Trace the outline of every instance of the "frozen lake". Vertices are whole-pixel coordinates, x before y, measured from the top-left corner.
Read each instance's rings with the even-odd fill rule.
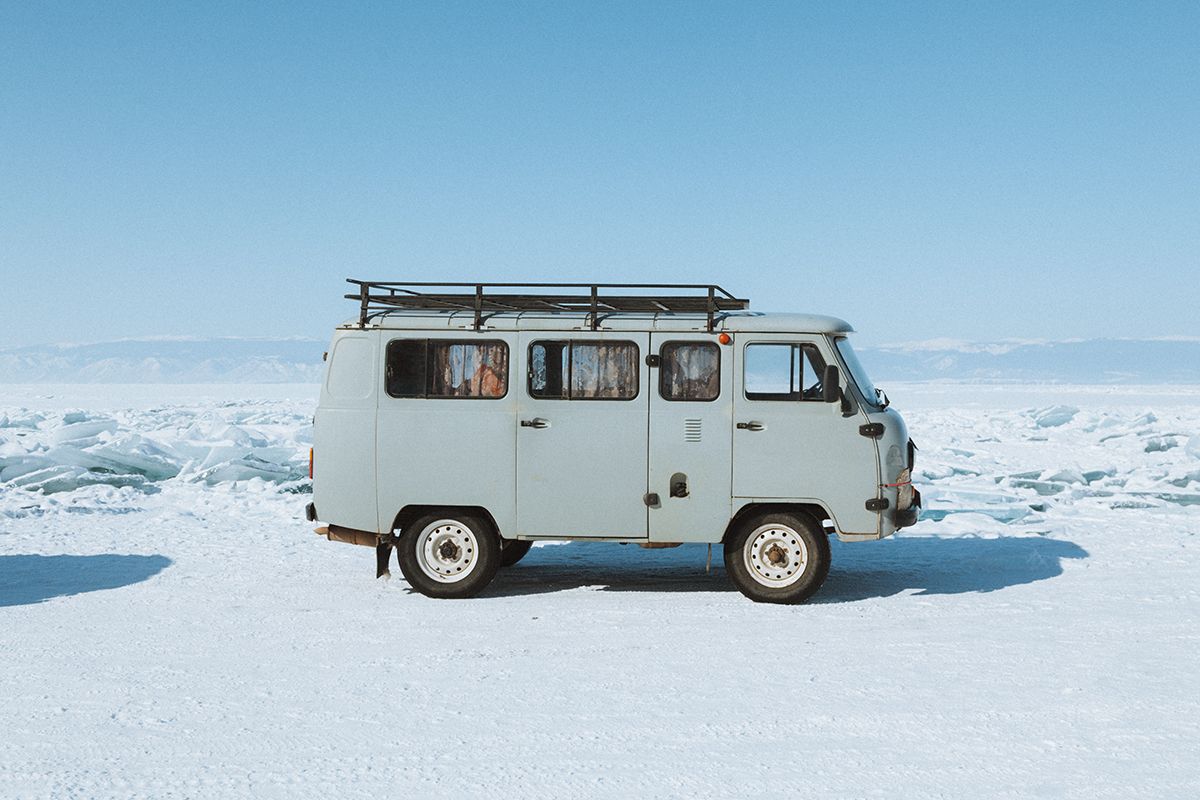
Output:
[[[752,604],[730,585],[717,551],[707,572],[703,544],[658,551],[608,544],[540,545],[471,601],[437,601],[412,593],[400,576],[376,581],[373,551],[317,538],[302,515],[315,386],[0,385],[0,695],[5,698],[0,746],[0,796],[116,798],[273,797],[1104,797],[1189,798],[1200,796],[1200,693],[1194,689],[1200,632],[1200,387],[969,386],[912,384],[887,387],[918,445],[916,482],[925,499],[924,521],[888,541],[834,545],[831,575],[811,602],[794,608]]]

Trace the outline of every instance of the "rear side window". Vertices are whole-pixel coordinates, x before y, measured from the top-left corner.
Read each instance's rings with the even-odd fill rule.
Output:
[[[632,342],[605,342],[537,341],[530,346],[529,395],[534,398],[576,400],[628,400],[637,397],[639,383],[638,360],[638,346]]]
[[[813,344],[764,343],[747,345],[745,352],[744,388],[747,399],[754,400],[822,401],[825,360]]]
[[[400,339],[388,343],[386,358],[386,389],[390,396],[400,398],[458,398],[497,399],[507,395],[509,354],[507,343],[502,341],[488,340],[473,341],[465,340]]]
[[[375,347],[370,339],[359,337],[346,337],[337,341],[332,351],[327,382],[327,389],[331,397],[342,399],[365,399],[371,397],[373,391],[374,375],[374,364],[377,357]]]
[[[718,398],[720,391],[720,350],[713,342],[670,342],[662,346],[660,353],[659,391],[661,396],[667,401],[711,401]]]

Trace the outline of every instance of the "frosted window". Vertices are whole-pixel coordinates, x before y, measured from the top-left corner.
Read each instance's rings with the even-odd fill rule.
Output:
[[[665,344],[661,351],[659,383],[661,396],[668,401],[709,401],[717,399],[720,392],[720,352],[718,346],[710,342],[684,343]]]
[[[605,399],[628,400],[638,396],[638,346],[631,342],[591,343],[583,342],[545,341],[534,343],[530,349],[529,393],[532,397],[546,399],[591,400]]]
[[[447,341],[413,339],[390,341],[387,352],[387,392],[394,397],[462,398],[499,398],[506,395],[508,382],[508,346],[503,341]]]
[[[374,363],[376,351],[371,339],[360,337],[339,339],[330,355],[331,360],[327,382],[327,391],[331,397],[342,399],[365,399],[371,397],[374,380]]]

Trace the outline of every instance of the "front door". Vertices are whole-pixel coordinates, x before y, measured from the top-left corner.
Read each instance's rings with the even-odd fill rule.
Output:
[[[779,334],[756,334],[738,339],[742,365],[736,372],[737,391],[734,399],[733,490],[737,499],[810,501],[827,507],[841,533],[878,534],[878,512],[866,510],[865,502],[879,495],[879,475],[875,440],[860,435],[859,426],[868,421],[860,409],[846,416],[840,403],[823,403],[822,381],[826,363],[835,363],[824,338]]]
[[[520,333],[518,349],[524,385],[520,389],[517,429],[517,535],[532,538],[601,538],[644,539],[647,535],[647,467],[649,378],[643,360],[649,349],[648,332],[527,331]]]

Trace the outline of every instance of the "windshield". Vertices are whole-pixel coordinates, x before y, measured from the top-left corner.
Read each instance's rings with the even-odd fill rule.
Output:
[[[880,401],[876,390],[849,343],[848,338],[840,337],[834,340],[836,347],[851,377],[860,390],[864,398],[869,404],[878,406]]]

